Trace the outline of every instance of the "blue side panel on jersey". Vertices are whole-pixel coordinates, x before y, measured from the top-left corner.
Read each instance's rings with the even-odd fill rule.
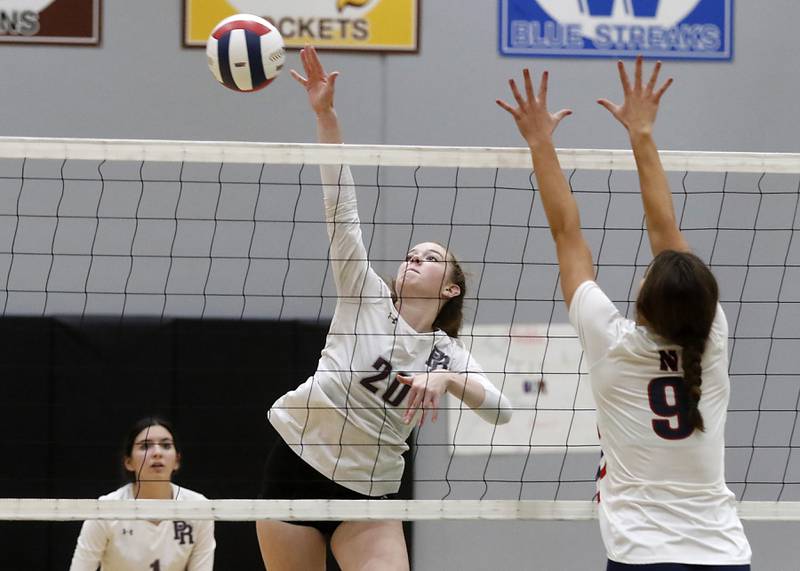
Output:
[[[223,34],[218,41],[218,57],[220,72],[224,84],[228,87],[232,89],[238,90],[232,75],[230,66],[229,51],[230,34]]]
[[[263,64],[260,41],[261,35],[245,29],[245,35],[253,90],[259,87],[266,81],[266,77]]]

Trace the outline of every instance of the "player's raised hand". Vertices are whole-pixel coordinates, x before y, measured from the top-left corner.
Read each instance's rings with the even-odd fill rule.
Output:
[[[306,46],[299,52],[305,73],[305,77],[293,69],[290,70],[291,76],[306,89],[311,107],[318,115],[333,109],[334,103],[335,82],[340,72],[335,71],[326,74],[314,46]]]
[[[618,61],[617,65],[625,99],[620,106],[606,99],[599,99],[597,102],[608,110],[628,131],[632,135],[643,133],[651,133],[655,121],[661,98],[673,82],[672,78],[667,79],[661,86],[657,88],[658,77],[661,67],[661,62],[657,61],[646,85],[643,81],[643,58],[640,54],[636,61],[634,82],[632,86],[623,61]]]
[[[430,413],[430,418],[433,423],[437,420],[440,400],[449,387],[451,378],[449,370],[437,370],[426,373],[415,374],[407,373],[398,373],[396,377],[398,381],[411,387],[407,399],[408,404],[403,419],[407,425],[412,420],[418,409],[422,410],[419,423],[421,427],[424,423],[426,414]]]
[[[551,114],[547,108],[547,97],[549,72],[545,71],[541,78],[538,94],[534,94],[533,86],[529,69],[523,69],[525,96],[521,94],[514,79],[509,79],[509,85],[517,107],[513,106],[500,99],[495,100],[497,104],[512,115],[521,134],[531,149],[543,143],[548,143],[552,141],[552,134],[562,119],[573,112],[567,108]]]

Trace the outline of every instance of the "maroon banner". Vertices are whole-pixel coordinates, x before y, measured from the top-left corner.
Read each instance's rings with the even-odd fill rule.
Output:
[[[98,45],[100,41],[101,0],[3,0],[0,4],[0,42],[11,43],[40,43],[91,45]]]

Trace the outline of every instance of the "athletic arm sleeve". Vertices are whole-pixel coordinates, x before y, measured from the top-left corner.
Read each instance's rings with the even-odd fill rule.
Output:
[[[580,342],[585,354],[587,367],[590,367],[605,356],[617,339],[622,326],[627,321],[619,312],[613,303],[594,281],[584,281],[576,290],[569,308],[569,319],[576,331]]]
[[[105,551],[108,541],[108,536],[105,523],[99,520],[88,520],[83,523],[77,542],[69,570],[72,571],[97,571]]]
[[[473,409],[483,420],[491,424],[504,424],[510,421],[512,413],[512,406],[509,400],[486,376],[482,368],[479,364],[465,348],[464,351],[463,364],[455,372],[467,375],[467,383],[479,382],[484,389],[485,395],[484,400],[478,408]]]
[[[214,534],[214,521],[199,521],[195,523],[198,527],[198,533],[196,543],[192,551],[187,567],[187,571],[212,571],[214,566],[214,555],[216,544]]]
[[[365,295],[377,295],[383,282],[371,268],[363,242],[353,177],[349,167],[345,165],[320,165],[323,187],[323,194],[328,233],[331,242],[330,258],[338,294],[343,298],[355,298],[359,300]]]

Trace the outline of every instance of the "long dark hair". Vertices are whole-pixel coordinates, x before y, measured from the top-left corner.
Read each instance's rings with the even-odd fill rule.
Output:
[[[638,296],[636,306],[638,314],[655,333],[682,348],[683,379],[688,396],[688,417],[693,427],[701,431],[705,429],[703,419],[697,407],[702,393],[702,372],[701,361],[714,318],[719,297],[718,283],[706,264],[694,254],[669,250],[664,250],[656,256],[650,266]]]
[[[122,450],[122,468],[125,478],[134,484],[137,480],[137,475],[134,471],[128,470],[125,466],[125,459],[132,457],[135,440],[139,433],[148,428],[154,426],[162,426],[171,434],[174,448],[177,454],[180,454],[181,450],[178,438],[170,422],[160,417],[154,416],[148,416],[140,419],[133,424],[128,431],[123,441]]]
[[[460,289],[460,294],[446,301],[439,311],[433,323],[433,328],[443,330],[449,337],[457,338],[463,322],[463,308],[466,291],[466,275],[456,257],[443,245],[437,242],[431,242],[440,246],[445,250],[449,269],[449,275],[445,277],[445,281],[457,285]],[[398,299],[395,278],[388,281],[392,296],[392,301],[396,303]]]

